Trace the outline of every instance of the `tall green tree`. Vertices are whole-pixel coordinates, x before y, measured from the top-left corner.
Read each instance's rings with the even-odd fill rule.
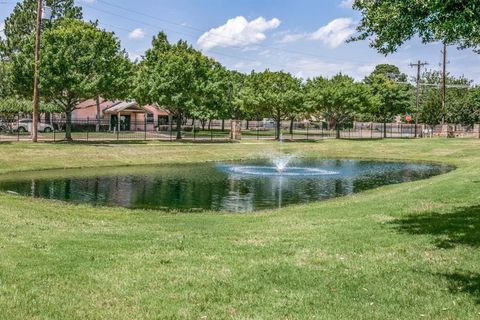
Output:
[[[198,111],[198,106],[204,105],[205,101],[202,99],[205,92],[205,85],[208,80],[209,66],[208,59],[199,52],[195,50],[184,41],[180,41],[175,44],[170,44],[165,34],[161,31],[153,40],[151,49],[147,50],[144,60],[140,62],[135,79],[134,97],[141,103],[154,103],[160,105],[171,113],[176,121],[177,139],[181,139],[181,126],[183,118],[196,110]]]
[[[24,0],[17,3],[11,14],[4,20],[4,39],[0,40],[0,58],[5,59],[10,59],[12,55],[20,51],[25,42],[32,36],[35,30],[37,4],[38,0]],[[50,20],[42,21],[42,26],[44,30],[53,26],[54,22],[64,18],[78,19],[82,19],[82,8],[74,5],[74,0],[45,0],[44,3],[52,9],[52,15]]]
[[[42,98],[55,104],[66,114],[66,140],[71,140],[71,127],[72,113],[80,101],[99,95],[112,98],[125,96],[125,92],[130,80],[130,70],[126,55],[120,48],[119,40],[111,33],[98,29],[95,25],[72,19],[64,19],[57,22],[54,27],[45,31],[42,38],[40,80],[39,85]],[[17,91],[27,97],[31,96],[32,90],[34,63],[33,58],[34,40],[32,36],[22,50],[13,56],[13,81]]]
[[[375,97],[375,103],[371,104],[371,107],[368,111],[379,118],[383,123],[383,132],[385,139],[387,136],[387,122],[391,122],[395,116],[403,115],[410,111],[413,100],[413,95],[411,89],[408,85],[398,84],[388,78],[384,75],[375,75],[370,79],[371,81],[370,85],[372,93]]]
[[[389,64],[380,64],[376,66],[374,70],[370,75],[366,77],[364,81],[367,83],[371,83],[372,82],[374,77],[380,75],[385,76],[390,79],[393,80],[400,82],[406,82],[407,80],[407,75],[401,72],[399,68],[395,65]]]
[[[368,109],[372,103],[372,97],[367,86],[362,83],[356,83],[352,77],[339,74],[330,79],[319,77],[308,80],[305,87],[306,93],[306,103],[312,113],[324,118],[327,122],[330,129],[336,128],[338,139],[340,136],[340,126],[352,121],[355,115],[365,109]]]
[[[442,107],[441,98],[442,94],[441,90],[442,76],[441,72],[428,70],[422,74],[421,79],[422,88],[421,97],[421,120],[433,126],[439,124],[443,120],[448,123],[471,125],[475,124],[477,111],[475,108],[475,99],[472,99],[472,93],[476,89],[470,88],[472,81],[463,77],[457,77],[447,74],[446,79],[447,86],[445,102],[445,108]]]
[[[478,51],[480,43],[480,13],[478,0],[449,1],[427,0],[385,0],[381,1],[369,0],[355,0],[353,7],[361,12],[362,18],[358,27],[359,35],[352,40],[371,39],[371,46],[384,54],[395,52],[404,42],[417,36],[425,43],[441,41],[442,43],[456,45],[462,48],[472,48]]]
[[[299,109],[303,107],[303,101],[301,81],[290,74],[282,71],[276,72],[267,70],[260,73],[253,72],[249,78],[251,91],[248,91],[249,95],[247,103],[255,108],[258,112],[266,117],[273,119],[276,123],[276,139],[279,140],[281,135],[281,122],[284,120],[289,120]]]
[[[3,98],[13,95],[12,73],[11,68],[11,63],[6,61],[0,61],[0,80],[1,78],[0,85],[0,99]]]
[[[206,77],[204,83],[199,83],[202,93],[200,97],[199,104],[196,105],[191,112],[191,116],[202,121],[202,127],[208,121],[215,119],[222,119],[222,131],[224,128],[224,120],[232,117],[231,110],[232,112],[233,96],[233,82],[231,72],[217,62],[212,59],[205,58],[203,60],[204,64],[203,69],[206,73]]]

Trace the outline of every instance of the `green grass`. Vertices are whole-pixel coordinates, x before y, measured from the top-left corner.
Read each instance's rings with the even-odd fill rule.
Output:
[[[424,140],[343,141],[324,141],[316,143],[290,143],[278,144],[252,141],[239,144],[140,143],[132,144],[0,144],[0,173],[31,170],[153,164],[251,158],[260,157],[279,149],[308,156],[446,162],[457,167],[455,171],[427,180],[388,186],[344,198],[245,215],[214,213],[192,214],[166,214],[162,212],[93,207],[0,194],[0,319],[251,319],[479,319],[480,310],[480,140]]]

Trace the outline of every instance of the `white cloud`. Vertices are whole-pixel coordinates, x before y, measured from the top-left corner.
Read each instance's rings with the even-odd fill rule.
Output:
[[[340,7],[347,8],[352,8],[354,1],[355,0],[342,0],[340,4],[339,5]]]
[[[311,35],[311,39],[316,40],[320,40],[329,46],[333,48],[337,47],[343,43],[353,35],[355,34],[355,24],[351,18],[340,18],[332,21],[328,24],[320,28],[315,32]]]
[[[128,38],[131,39],[143,39],[145,36],[145,32],[144,30],[140,28],[137,28],[133,30],[128,34]]]
[[[207,50],[216,47],[246,46],[252,44],[258,43],[266,39],[265,31],[278,28],[281,22],[279,19],[275,18],[267,21],[263,16],[249,22],[244,16],[238,16],[238,17],[228,20],[226,24],[212,29],[201,36],[197,42],[202,48]]]
[[[0,22],[0,38],[3,38],[4,36],[4,31],[3,31],[5,27],[5,26],[4,22]]]
[[[333,20],[326,25],[321,27],[316,31],[311,33],[293,34],[288,34],[283,37],[279,42],[285,43],[297,41],[302,39],[315,40],[319,40],[329,47],[334,48],[338,47],[342,44],[353,35],[355,34],[355,22],[350,18],[339,18],[334,20]]]
[[[282,43],[286,43],[295,42],[302,39],[308,38],[308,34],[307,33],[304,33],[300,34],[288,34],[284,35],[282,39],[278,42]]]

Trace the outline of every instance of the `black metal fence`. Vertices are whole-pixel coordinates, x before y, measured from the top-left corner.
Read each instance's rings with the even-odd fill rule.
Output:
[[[99,121],[98,120],[73,120],[70,127],[72,141],[87,141],[91,142],[114,141],[147,141],[151,140],[164,141],[175,141],[179,139],[186,141],[216,141],[220,142],[230,140],[230,121],[212,121],[208,122],[189,120],[183,123],[178,131],[177,125],[173,123],[159,125],[152,122],[130,122],[112,123],[106,120]],[[409,124],[353,123],[353,125],[329,130],[323,123],[300,122],[282,122],[279,135],[277,133],[276,124],[271,122],[257,121],[243,121],[241,135],[243,140],[272,140],[278,137],[285,141],[317,140],[334,138],[347,139],[372,139],[430,137],[439,134],[444,128],[440,126],[434,127]],[[31,134],[31,123],[26,119],[9,121],[0,119],[0,141],[29,141]],[[64,120],[46,121],[39,122],[38,141],[53,142],[66,140],[67,134],[67,125]],[[472,128],[462,128],[465,136],[480,137],[478,130],[479,126]],[[459,132],[456,126],[454,132]]]

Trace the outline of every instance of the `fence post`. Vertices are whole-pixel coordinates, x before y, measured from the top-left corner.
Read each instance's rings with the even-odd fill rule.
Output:
[[[90,130],[89,125],[90,121],[89,123],[89,117],[87,117],[87,132],[86,139],[88,143],[89,139],[89,128]]]
[[[20,135],[19,124],[19,115],[17,115],[17,141],[21,140],[20,139]]]
[[[169,127],[170,135],[170,141],[172,141],[172,133],[173,135],[172,128],[172,121],[170,121],[170,129]]]
[[[144,119],[144,139],[146,142],[147,138],[147,114],[145,114]]]
[[[56,130],[54,125],[53,128],[53,141],[56,142]]]

